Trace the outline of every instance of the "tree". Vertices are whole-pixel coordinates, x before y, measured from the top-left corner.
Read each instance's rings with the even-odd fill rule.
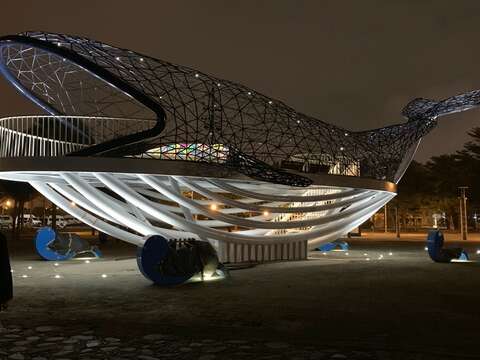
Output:
[[[13,212],[12,216],[13,218],[13,223],[12,232],[16,238],[18,235],[17,229],[23,227],[23,217],[25,202],[29,201],[33,196],[37,192],[28,183],[24,182],[17,182],[2,180],[0,180],[0,190],[5,193],[6,193],[14,199]]]
[[[471,139],[465,144],[463,149],[453,154],[447,154],[433,157],[424,165],[413,161],[399,184],[396,202],[399,208],[400,216],[405,216],[410,212],[416,211],[421,207],[427,207],[436,212],[445,213],[450,230],[454,228],[454,224],[458,223],[459,209],[458,190],[459,186],[468,186],[469,209],[480,208],[480,187],[477,182],[480,177],[480,126],[469,131]]]

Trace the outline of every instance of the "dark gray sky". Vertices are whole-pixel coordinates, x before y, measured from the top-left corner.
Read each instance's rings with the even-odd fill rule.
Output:
[[[28,30],[39,30],[83,35],[107,43],[145,53],[158,58],[193,67],[220,77],[239,82],[283,101],[300,111],[332,123],[355,130],[379,127],[405,121],[400,115],[401,108],[411,99],[417,97],[444,98],[460,92],[480,88],[480,1],[442,0],[398,0],[304,1],[296,0],[246,1],[199,1],[96,0],[68,1],[64,0],[24,1],[3,1],[0,34],[12,34]],[[468,137],[466,133],[471,127],[480,126],[480,110],[471,111],[440,119],[438,128],[425,138],[416,157],[421,162],[433,155],[451,152],[461,147]],[[0,83],[0,116],[39,112],[2,79]]]

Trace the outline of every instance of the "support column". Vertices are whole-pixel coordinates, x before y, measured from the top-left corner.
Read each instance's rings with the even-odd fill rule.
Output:
[[[388,217],[387,208],[387,204],[385,204],[384,209],[384,232],[387,233],[388,231]]]

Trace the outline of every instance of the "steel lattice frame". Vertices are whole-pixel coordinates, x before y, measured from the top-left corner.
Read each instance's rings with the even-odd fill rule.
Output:
[[[298,112],[281,102],[239,84],[212,76],[187,67],[181,66],[89,39],[68,35],[34,32],[0,38],[4,74],[28,96],[52,114],[76,116],[99,116],[156,119],[156,125],[149,130],[130,134],[83,149],[74,155],[105,156],[136,156],[177,160],[188,160],[217,163],[232,167],[255,179],[295,186],[308,186],[311,182],[305,173],[327,172],[336,166],[342,174],[392,181],[398,181],[406,167],[419,140],[436,125],[435,117],[453,109],[416,114],[405,110],[404,114],[411,119],[406,123],[369,131],[352,132]],[[454,105],[459,106],[460,98]]]

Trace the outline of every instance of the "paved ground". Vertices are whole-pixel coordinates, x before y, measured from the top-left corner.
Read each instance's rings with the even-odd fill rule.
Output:
[[[125,246],[111,246],[105,249],[106,259],[101,261],[71,261],[57,265],[41,261],[32,252],[15,249],[14,254],[15,299],[6,313],[1,313],[0,318],[5,328],[0,334],[0,357],[13,359],[48,358],[113,358],[146,359],[171,357],[186,359],[351,359],[480,359],[478,346],[480,262],[436,264],[428,260],[422,241],[399,241],[378,234],[370,237],[375,241],[353,240],[350,252],[312,253],[309,261],[269,264],[232,272],[229,280],[184,285],[176,288],[156,288],[139,274],[133,255],[135,249]],[[480,246],[479,242],[469,242],[468,246],[473,260],[480,260],[475,253]]]

